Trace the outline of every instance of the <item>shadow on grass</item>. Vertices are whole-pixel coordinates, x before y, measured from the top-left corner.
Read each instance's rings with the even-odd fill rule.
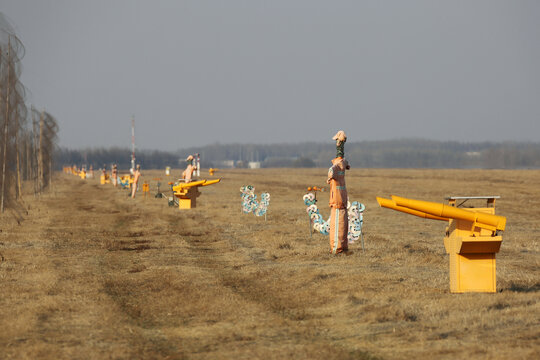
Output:
[[[503,291],[509,291],[523,293],[535,292],[540,291],[540,283],[532,284],[527,284],[511,283],[509,287],[501,289],[501,293]]]

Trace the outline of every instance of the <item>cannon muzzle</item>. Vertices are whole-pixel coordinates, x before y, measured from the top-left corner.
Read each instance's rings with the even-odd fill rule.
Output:
[[[428,219],[447,221],[449,220],[449,218],[441,217],[432,215],[425,212],[420,211],[411,209],[403,206],[398,206],[393,200],[377,197],[376,196],[377,201],[381,207],[384,207],[402,212],[420,217]]]

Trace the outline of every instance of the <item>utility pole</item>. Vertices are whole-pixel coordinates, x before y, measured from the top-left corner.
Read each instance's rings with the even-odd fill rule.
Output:
[[[32,176],[34,187],[34,195],[36,198],[38,191],[38,171],[37,144],[37,123],[34,116],[35,111],[33,105],[31,106],[32,120],[33,131],[32,134]]]
[[[4,143],[3,154],[2,177],[1,199],[0,202],[0,212],[3,213],[4,211],[5,189],[6,172],[7,152],[8,131],[9,111],[9,101],[10,79],[10,51],[11,45],[10,41],[11,39],[11,35],[8,35],[7,64],[6,104],[6,112],[4,120]]]
[[[42,111],[39,124],[39,138],[38,161],[38,187],[40,195],[43,190],[44,184],[43,185],[44,180],[44,176],[43,153],[43,139],[44,117],[44,110],[42,110]]]
[[[19,109],[17,106],[15,114],[16,125],[15,134],[15,142],[16,162],[17,184],[16,193],[18,199],[19,197],[22,201],[22,181],[21,176],[22,178],[21,170],[20,147],[19,138],[20,126]]]
[[[132,122],[131,120],[132,130],[132,147],[131,164],[131,168],[130,170],[131,174],[134,174],[135,170],[135,127],[135,123],[134,116],[132,116]]]

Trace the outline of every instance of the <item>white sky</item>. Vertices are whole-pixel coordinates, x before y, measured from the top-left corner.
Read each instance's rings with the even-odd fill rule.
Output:
[[[169,150],[212,143],[259,143],[327,141],[341,128],[346,131],[350,141],[419,137],[438,140],[481,141],[540,141],[540,0],[383,1],[251,0],[206,1],[154,0],[0,0],[0,9],[11,21],[26,48],[21,82],[29,89],[28,102],[56,116],[60,126],[60,145],[71,147],[131,146],[130,118],[135,115],[137,148]]]

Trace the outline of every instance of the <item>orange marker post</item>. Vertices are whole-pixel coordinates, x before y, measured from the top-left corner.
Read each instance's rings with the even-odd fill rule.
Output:
[[[142,190],[143,190],[144,197],[146,198],[147,194],[149,191],[149,184],[145,181],[143,184]]]

